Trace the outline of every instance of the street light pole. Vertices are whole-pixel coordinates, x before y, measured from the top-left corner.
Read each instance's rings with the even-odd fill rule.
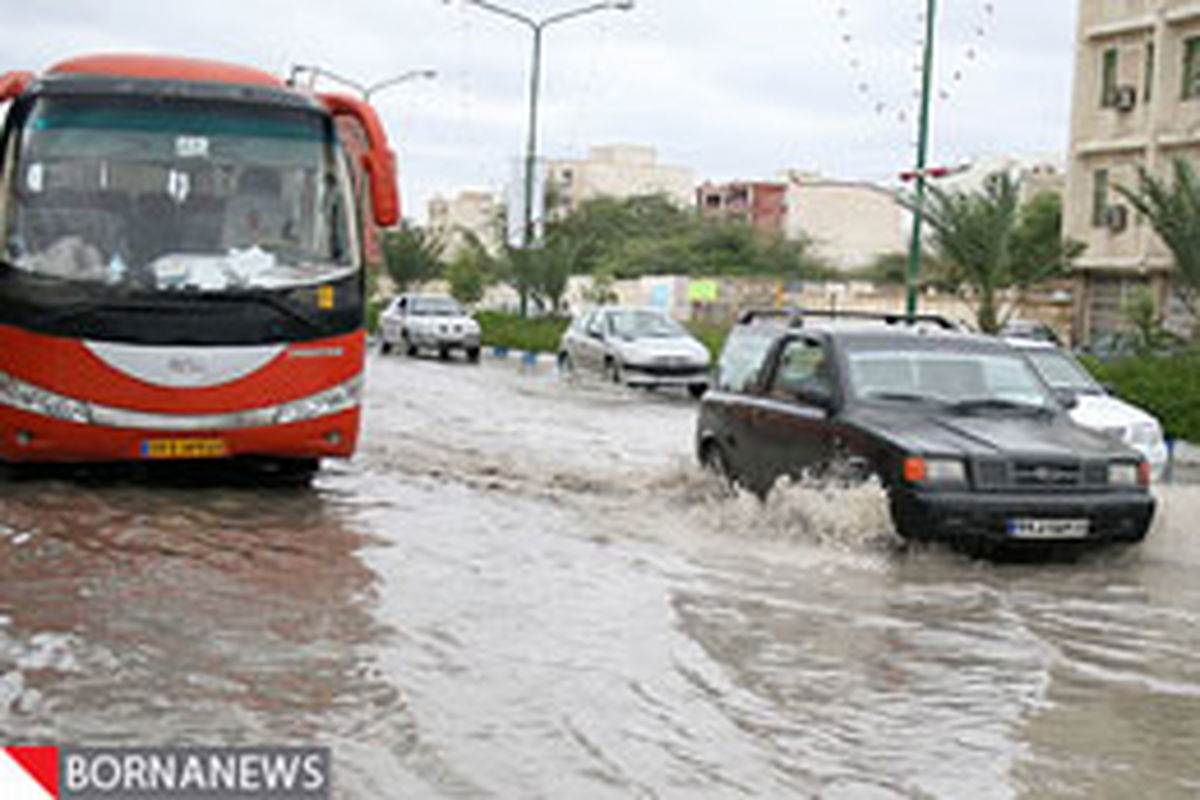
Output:
[[[326,68],[314,65],[293,65],[288,81],[288,85],[295,85],[300,72],[308,72],[312,77],[313,83],[318,75],[350,87],[357,91],[365,102],[369,102],[371,95],[380,90],[410,80],[418,78],[436,78],[437,72],[432,69],[413,69],[374,84],[366,85],[358,81],[345,77]]]
[[[923,74],[915,175],[916,183],[916,192],[913,210],[913,223],[906,275],[906,315],[913,316],[917,309],[917,279],[921,261],[922,231],[927,175],[926,167],[929,133],[929,124],[934,54],[936,0],[927,0],[923,64]]]
[[[550,25],[595,12],[606,10],[629,11],[635,6],[633,0],[610,0],[580,7],[537,20],[487,0],[466,0],[469,4],[520,23],[529,28],[533,34],[529,98],[529,114],[527,142],[524,169],[524,189],[522,231],[522,247],[529,248],[533,239],[533,219],[532,212],[537,152],[537,128],[538,100],[540,85],[542,40],[543,32]]]

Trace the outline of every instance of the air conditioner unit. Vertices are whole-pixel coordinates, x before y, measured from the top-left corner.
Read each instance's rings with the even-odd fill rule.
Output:
[[[1130,111],[1136,106],[1137,100],[1137,94],[1136,89],[1132,86],[1125,85],[1117,87],[1113,92],[1113,106],[1119,111],[1125,112]]]
[[[1128,208],[1123,205],[1110,205],[1105,211],[1104,218],[1105,224],[1110,231],[1114,233],[1118,233],[1122,231],[1127,227],[1128,221]]]

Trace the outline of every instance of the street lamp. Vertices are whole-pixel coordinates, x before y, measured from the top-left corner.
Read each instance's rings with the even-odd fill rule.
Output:
[[[534,175],[536,158],[538,97],[540,78],[541,44],[543,30],[551,25],[598,11],[609,10],[629,11],[634,8],[634,0],[613,0],[595,3],[551,15],[538,20],[486,0],[465,0],[465,2],[527,26],[533,33],[532,61],[530,82],[528,135],[524,171],[524,200],[522,232],[522,245],[527,248],[532,242],[533,225],[532,214]]]
[[[308,72],[312,77],[313,83],[318,76],[324,77],[357,90],[365,102],[369,102],[371,95],[380,90],[410,80],[420,78],[436,78],[437,72],[432,69],[418,69],[410,70],[382,81],[367,85],[355,80],[340,75],[328,69],[313,65],[294,65],[288,80],[289,85],[295,85],[300,72]]]

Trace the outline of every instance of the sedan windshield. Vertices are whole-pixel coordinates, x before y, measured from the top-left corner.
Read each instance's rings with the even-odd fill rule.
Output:
[[[927,401],[956,404],[996,403],[1051,408],[1054,401],[1026,361],[1018,355],[999,352],[954,352],[934,349],[888,350],[869,349],[849,352],[849,383],[856,397],[864,399],[877,398],[886,400]]]
[[[214,291],[287,287],[324,281],[349,273],[355,263],[349,185],[330,119],[313,110],[187,99],[58,96],[41,98],[24,123],[4,204],[4,260],[22,271],[71,281],[104,284],[116,289]]]
[[[449,297],[429,296],[423,297],[419,296],[413,298],[411,302],[411,313],[415,315],[436,316],[458,316],[463,314],[462,310],[456,301]]]
[[[631,311],[615,311],[610,314],[610,324],[615,335],[627,339],[676,337],[687,335],[681,326],[673,320],[659,312],[646,310],[635,310]]]
[[[1080,394],[1103,394],[1103,389],[1082,366],[1070,356],[1060,350],[1047,348],[1026,350],[1025,354],[1043,379],[1055,389],[1061,389]]]

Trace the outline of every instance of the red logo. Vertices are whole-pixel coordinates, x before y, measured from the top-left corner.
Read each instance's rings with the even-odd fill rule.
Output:
[[[5,747],[0,755],[0,796],[5,800],[43,800],[59,797],[59,752],[57,747]]]

